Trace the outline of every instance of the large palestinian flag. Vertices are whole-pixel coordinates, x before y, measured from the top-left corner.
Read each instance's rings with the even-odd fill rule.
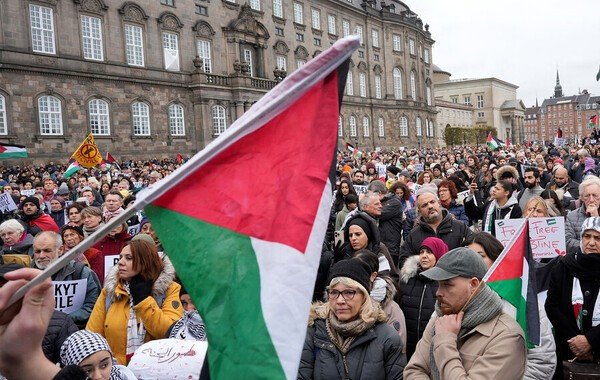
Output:
[[[259,101],[221,136],[168,177],[156,184],[152,194],[139,199],[148,214],[168,255],[206,323],[209,346],[208,357],[212,379],[295,379],[306,333],[308,314],[331,203],[332,188],[329,178],[336,149],[339,108],[348,66],[347,61],[359,43],[355,36],[341,40],[289,76]]]
[[[28,154],[26,148],[22,146],[18,145],[4,144],[0,144],[0,159],[28,158]]]
[[[516,308],[516,319],[526,335],[528,346],[532,347],[540,344],[540,328],[535,270],[535,263],[532,257],[529,241],[528,224],[525,218],[513,237],[488,271],[483,279],[486,283],[504,299]]]

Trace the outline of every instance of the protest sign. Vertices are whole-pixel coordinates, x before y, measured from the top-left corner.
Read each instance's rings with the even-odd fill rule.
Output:
[[[378,177],[382,178],[380,177],[386,178],[387,172],[386,166],[382,164],[377,164],[376,167],[378,173]]]
[[[108,274],[109,274],[111,269],[118,263],[119,259],[119,255],[118,254],[116,255],[109,255],[105,256],[105,263],[104,267],[105,279]]]
[[[514,234],[518,231],[522,224],[528,220],[520,218],[522,219],[503,219],[495,221],[495,236],[505,247],[512,238],[513,238]]]
[[[565,226],[564,217],[541,218],[533,218],[529,219],[529,231],[530,243],[532,251],[532,255],[534,259],[551,258],[558,256],[564,256],[566,253]]]
[[[367,186],[365,185],[353,185],[355,190],[357,194],[366,194],[367,192]]]
[[[4,193],[0,194],[0,210],[4,213],[10,212],[15,210],[18,208],[17,207],[12,197],[9,193]]]
[[[460,205],[463,205],[465,200],[468,196],[469,194],[469,190],[467,190],[457,193],[457,198],[456,203]]]
[[[140,224],[136,224],[128,227],[128,234],[133,236],[138,234],[140,230]]]
[[[29,197],[29,196],[33,196],[36,192],[36,190],[34,189],[25,189],[20,191],[21,195]]]
[[[63,281],[53,281],[53,286],[55,302],[55,309],[63,312],[67,314],[70,314],[82,308],[85,298],[87,290],[87,279],[79,279],[81,280]]]
[[[184,340],[183,339],[165,339],[155,340],[145,343],[137,349],[128,366],[139,379],[198,379],[203,365],[208,345],[207,341]]]
[[[415,164],[413,165],[415,172],[423,172],[424,170],[424,164],[422,163],[418,163],[420,164]]]

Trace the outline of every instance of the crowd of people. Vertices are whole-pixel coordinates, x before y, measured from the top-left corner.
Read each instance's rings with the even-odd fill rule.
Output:
[[[336,186],[314,291],[298,379],[452,379],[457,378],[560,379],[575,363],[594,366],[600,356],[600,282],[600,177],[596,166],[600,152],[593,146],[566,147],[535,145],[490,150],[485,147],[464,147],[363,153],[338,151]],[[134,379],[141,376],[130,365],[140,347],[149,342],[169,338],[206,341],[203,322],[177,276],[149,220],[139,211],[51,277],[55,287],[79,281],[86,287],[78,308],[47,311],[49,282],[29,291],[19,311],[6,311],[0,320],[9,326],[0,335],[0,373],[11,379],[19,352],[11,352],[1,347],[25,327],[40,334],[45,323],[42,345],[29,356],[43,360],[48,371],[28,378],[75,378]],[[43,167],[13,167],[2,170],[0,184],[18,208],[1,213],[0,232],[2,242],[0,274],[5,286],[0,289],[0,310],[17,285],[34,276],[35,269],[42,270],[135,202],[136,193],[171,173],[179,165],[171,161],[127,162],[100,170],[85,170],[65,179],[65,167],[50,164]],[[515,309],[481,280],[505,247],[496,237],[496,221],[539,217],[565,217],[565,255],[536,262],[538,292],[548,292],[546,301],[539,304],[540,343],[528,345],[527,336],[516,321]],[[23,313],[36,309],[42,318],[24,327]],[[194,377],[207,376],[206,362],[199,362]],[[23,373],[35,370],[21,363]]]

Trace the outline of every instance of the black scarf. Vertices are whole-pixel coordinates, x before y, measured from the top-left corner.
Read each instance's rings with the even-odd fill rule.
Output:
[[[584,254],[579,250],[574,254],[570,253],[563,257],[563,261],[572,275],[582,280],[595,280],[600,278],[600,254]]]

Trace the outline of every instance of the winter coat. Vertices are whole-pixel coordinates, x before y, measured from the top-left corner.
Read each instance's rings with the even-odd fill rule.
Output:
[[[344,357],[331,341],[326,330],[325,316],[321,316],[315,320],[313,325],[308,327],[304,348],[302,352],[298,380],[333,380],[337,379],[368,380],[374,379],[381,380],[403,379],[402,373],[406,360],[402,352],[402,342],[397,332],[385,323],[385,316],[380,315],[375,325],[368,329],[353,342]],[[345,376],[344,361],[348,364],[348,377]]]
[[[68,218],[66,209],[62,209],[56,212],[52,211],[50,212],[50,216],[55,222],[59,228],[62,228],[69,220]]]
[[[531,198],[535,196],[539,196],[544,190],[541,186],[538,185],[532,189],[526,188],[524,189],[520,192],[519,193],[517,198],[519,206],[522,210],[524,210],[527,203]]]
[[[22,214],[21,218],[27,225],[27,232],[34,236],[43,231],[53,231],[60,234],[60,229],[51,216],[50,216],[39,211],[36,215],[29,216]]]
[[[524,374],[526,365],[526,350],[523,332],[513,317],[502,312],[489,321],[481,324],[472,329],[461,339],[457,341],[457,335],[452,333],[437,333],[432,335],[437,317],[430,318],[422,339],[418,342],[415,353],[411,358],[404,372],[405,379],[416,380],[429,380],[431,371],[430,362],[431,345],[433,344],[433,354],[441,379],[522,379]]]
[[[83,306],[69,315],[78,326],[84,326],[88,320],[100,293],[100,283],[95,273],[88,267],[81,263],[77,263],[72,260],[56,274],[52,276],[52,281],[68,281],[86,279],[86,293]]]
[[[586,212],[586,207],[584,203],[578,208],[569,212],[568,213],[565,219],[565,236],[567,253],[571,253],[573,254],[580,249],[580,243],[581,227],[584,221],[587,217]]]
[[[399,266],[402,267],[406,258],[418,254],[422,243],[424,239],[431,236],[441,238],[448,246],[449,250],[456,248],[461,246],[464,239],[472,234],[467,225],[460,221],[456,220],[449,214],[447,210],[442,209],[443,219],[435,231],[421,218],[418,224],[414,227],[401,247],[400,255]]]
[[[555,191],[560,189],[564,191],[562,202],[563,206],[564,206],[565,210],[569,210],[573,209],[571,206],[571,200],[579,200],[579,185],[581,184],[570,179],[569,179],[567,184],[561,187],[557,186],[554,181],[551,182],[544,188]]]
[[[600,358],[600,326],[592,327],[592,318],[594,310],[594,306],[600,290],[600,257],[595,254],[584,255],[579,251],[577,255],[569,253],[558,260],[552,269],[545,307],[548,317],[554,328],[557,357],[558,361],[557,374],[562,372],[562,361],[571,359],[575,356],[571,351],[567,342],[571,337],[584,334],[593,349],[595,361]],[[572,303],[573,280],[576,276],[579,280],[583,297],[582,316],[582,329],[580,329],[576,320]],[[583,311],[587,311],[584,316]]]
[[[339,211],[336,215],[335,227],[335,231],[337,231],[341,230],[343,224],[346,217],[350,211],[345,204],[344,205],[341,211]]]
[[[487,201],[481,205],[481,202],[474,197],[470,195],[465,202],[465,209],[466,213],[472,221],[478,220],[482,220],[482,231],[488,232],[495,236],[495,221],[503,219],[516,219],[522,217],[522,211],[518,204],[517,199],[512,195],[503,206],[499,206],[496,200]]]
[[[399,305],[395,300],[399,295],[397,294],[398,290],[392,279],[387,276],[382,277],[378,277],[385,281],[386,287],[386,293],[384,299],[380,301],[380,305],[387,316],[386,323],[397,331],[402,341],[403,349],[402,353],[406,353],[407,331],[405,316]]]
[[[119,364],[126,365],[127,327],[130,306],[129,297],[122,283],[118,278],[118,267],[115,266],[107,277],[103,288],[91,314],[86,329],[100,334],[105,337]],[[171,325],[182,317],[183,309],[179,297],[180,285],[174,282],[175,270],[166,256],[163,260],[164,264],[164,269],[153,285],[152,296],[147,298],[135,305],[135,311],[138,321],[142,321],[146,330],[145,342],[163,338]],[[162,305],[157,304],[156,298],[162,297]],[[112,301],[108,310],[106,310],[107,299]]]
[[[54,363],[60,363],[60,350],[65,340],[74,332],[79,330],[71,318],[67,314],[55,310],[51,318],[42,342],[42,349],[47,359]]]
[[[105,272],[105,266],[104,257],[112,255],[119,255],[122,249],[131,238],[131,234],[130,236],[125,229],[123,231],[117,234],[112,237],[108,235],[104,237],[92,247],[101,251],[99,256],[92,257],[92,254],[87,252],[85,254],[92,269],[98,276],[98,277],[103,285],[106,275]]]
[[[401,308],[406,319],[407,333],[407,358],[410,359],[414,352],[418,341],[422,337],[428,322],[435,309],[436,296],[435,296],[438,286],[437,281],[434,281],[420,275],[422,271],[419,265],[419,256],[415,255],[410,257],[405,261],[400,273],[400,286],[402,294],[402,299]]]
[[[11,246],[3,245],[1,253],[2,255],[9,254],[26,254],[33,257],[33,237],[31,234],[27,233],[24,239]]]
[[[381,214],[377,219],[379,226],[381,241],[388,249],[395,265],[397,265],[402,236],[403,212],[402,205],[400,199],[393,194],[387,194],[382,201],[382,209]]]
[[[469,224],[469,219],[467,215],[466,214],[464,206],[456,203],[456,200],[453,200],[450,205],[447,209],[450,214],[454,215],[455,219],[464,223],[467,225]]]

